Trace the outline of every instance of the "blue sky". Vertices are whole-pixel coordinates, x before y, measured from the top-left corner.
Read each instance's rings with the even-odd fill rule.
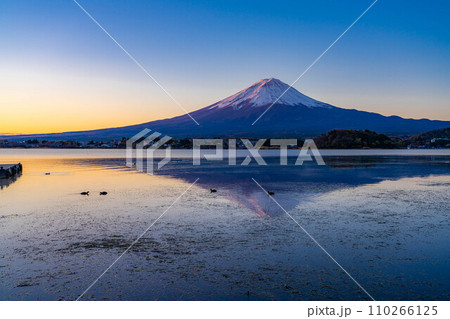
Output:
[[[290,84],[370,5],[372,1],[147,1],[114,1],[78,0],[82,5],[189,111],[209,105],[242,89],[263,78],[274,77]],[[0,70],[0,110],[21,115],[14,123],[0,122],[2,132],[50,132],[64,130],[97,128],[139,123],[184,113],[70,0],[58,1],[17,1],[0,1]],[[407,117],[450,120],[450,23],[448,17],[450,5],[447,1],[416,1],[381,0],[294,86],[302,93],[333,105]]]

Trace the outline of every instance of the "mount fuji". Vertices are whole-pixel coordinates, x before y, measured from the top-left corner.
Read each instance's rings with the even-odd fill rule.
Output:
[[[336,107],[326,103],[318,101],[301,93],[294,88],[275,78],[271,78],[258,81],[249,87],[233,95],[211,105],[187,114],[168,119],[154,121],[132,126],[88,131],[33,135],[4,136],[5,139],[22,139],[37,138],[51,140],[84,140],[119,139],[123,137],[131,137],[143,129],[147,128],[176,138],[215,137],[305,137],[316,136],[334,129],[372,130],[378,133],[410,135],[432,130],[450,127],[450,121],[440,121],[424,119],[406,119],[396,116],[385,116],[375,113]],[[191,115],[200,125],[195,123],[190,117]],[[254,123],[265,111],[264,116]]]

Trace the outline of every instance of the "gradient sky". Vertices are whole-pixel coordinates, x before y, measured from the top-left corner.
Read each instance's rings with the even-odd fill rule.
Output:
[[[236,1],[232,0],[196,1],[152,1],[124,0],[120,1],[78,0],[80,4],[107,30],[189,111],[204,107],[237,92],[263,78],[275,77],[290,84],[371,4],[371,0],[339,1],[330,0],[304,1]],[[135,124],[182,114],[182,110],[123,53],[80,9],[72,0],[48,1],[0,0],[0,133],[38,133],[93,129]],[[450,4],[446,1],[431,1],[380,0],[294,87],[310,97],[338,106],[412,118],[424,118],[450,120]]]

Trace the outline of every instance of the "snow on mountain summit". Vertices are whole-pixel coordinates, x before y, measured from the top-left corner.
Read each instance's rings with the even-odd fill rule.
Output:
[[[227,107],[233,107],[233,109],[240,109],[246,106],[256,107],[265,106],[269,106],[276,101],[276,104],[295,106],[302,105],[308,107],[332,107],[327,104],[315,100],[301,93],[294,88],[279,80],[274,78],[270,78],[261,80],[249,87],[210,106],[208,109],[221,109]]]

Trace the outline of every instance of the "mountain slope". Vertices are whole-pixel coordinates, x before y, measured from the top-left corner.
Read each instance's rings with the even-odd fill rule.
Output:
[[[53,140],[62,139],[66,140],[115,139],[132,136],[145,128],[155,130],[170,136],[191,138],[200,137],[297,137],[316,136],[334,129],[370,130],[378,133],[411,135],[432,130],[449,127],[450,121],[439,121],[406,119],[396,116],[383,116],[379,114],[349,109],[339,108],[313,99],[301,93],[279,80],[271,78],[259,81],[248,88],[237,93],[214,104],[190,113],[201,125],[197,126],[187,114],[169,119],[161,120],[125,127],[87,131],[50,134],[12,136],[4,137],[11,140],[34,138]],[[267,108],[271,108],[256,124],[252,124]]]

